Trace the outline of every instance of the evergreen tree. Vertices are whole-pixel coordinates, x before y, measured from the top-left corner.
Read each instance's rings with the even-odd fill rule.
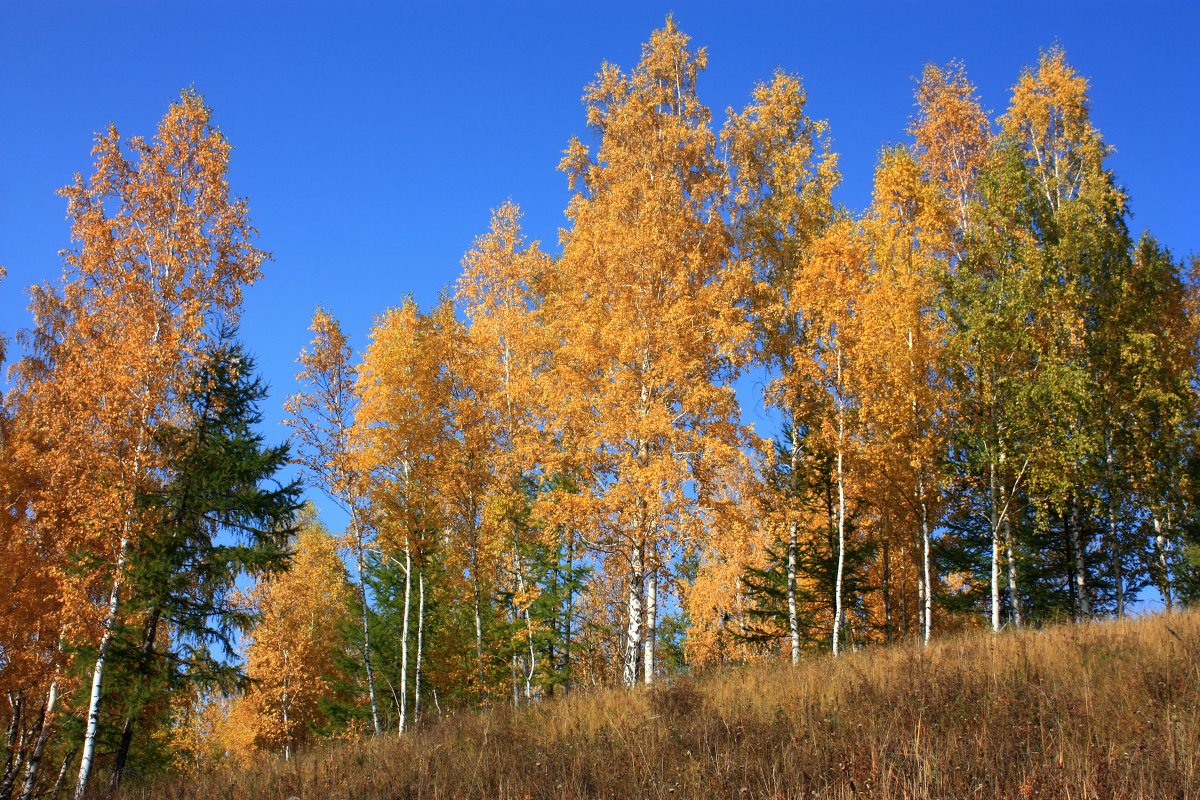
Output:
[[[167,696],[216,689],[231,690],[245,680],[234,659],[234,638],[251,626],[251,615],[232,599],[240,575],[262,575],[285,567],[300,490],[299,482],[280,483],[276,475],[289,461],[287,445],[268,446],[255,428],[262,420],[258,405],[268,394],[244,348],[226,330],[203,362],[185,403],[191,418],[159,427],[154,438],[171,475],[160,491],[143,495],[141,500],[158,523],[130,554],[131,602],[114,651],[115,689],[120,692],[124,722],[113,766],[114,786],[128,765],[136,722],[170,724]]]

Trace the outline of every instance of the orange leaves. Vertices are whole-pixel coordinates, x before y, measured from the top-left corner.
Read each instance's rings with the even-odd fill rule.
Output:
[[[966,226],[969,202],[975,197],[976,180],[985,163],[992,144],[991,125],[961,64],[952,63],[944,67],[927,64],[916,89],[918,115],[908,129],[915,139],[914,151],[923,170],[942,191],[953,207],[960,229]]]
[[[261,619],[253,630],[253,639],[246,651],[246,673],[251,682],[249,692],[235,699],[225,718],[217,723],[216,737],[227,745],[235,758],[245,759],[257,750],[291,753],[328,722],[321,704],[336,694],[342,672],[337,655],[344,648],[339,625],[348,622],[349,591],[336,543],[311,516],[302,524],[295,543],[295,552],[288,571],[262,579],[249,596]]]
[[[320,306],[315,311],[310,329],[314,335],[312,342],[297,358],[302,367],[297,379],[303,389],[285,401],[283,410],[291,416],[284,421],[295,430],[297,437],[297,459],[316,483],[347,512],[354,516],[365,491],[361,471],[352,459],[349,438],[358,403],[355,391],[357,372],[351,361],[351,350],[339,322]],[[353,519],[350,534],[360,538],[364,532],[356,530],[358,519]]]
[[[1077,73],[1067,62],[1062,47],[1054,47],[1041,55],[1037,70],[1025,70],[1014,88],[1009,108],[1001,122],[1003,132],[1017,140],[1028,151],[1031,171],[1051,206],[1057,209],[1062,202],[1076,197],[1087,188],[1086,181],[1101,175],[1103,158],[1112,152],[1091,122],[1087,79]]]
[[[410,298],[401,305],[386,312],[376,321],[354,391],[361,400],[351,437],[354,459],[365,478],[383,546],[393,552],[419,543],[437,533],[442,513],[437,501],[455,492],[443,479],[456,461],[450,421],[453,398],[453,378],[446,364],[456,346],[457,324],[447,303],[428,316],[421,313]]]

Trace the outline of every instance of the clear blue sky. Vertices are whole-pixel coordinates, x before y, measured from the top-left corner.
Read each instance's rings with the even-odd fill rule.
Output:
[[[567,195],[564,177],[554,169],[570,135],[586,133],[580,95],[604,60],[631,68],[651,30],[672,10],[681,28],[709,50],[709,68],[699,89],[721,124],[726,106],[743,106],[753,85],[780,67],[803,76],[813,116],[828,119],[846,180],[838,199],[855,210],[867,203],[874,159],[882,145],[901,140],[912,109],[913,79],[925,63],[962,59],[989,109],[1001,112],[1020,69],[1056,40],[1092,83],[1094,120],[1118,152],[1111,163],[1132,196],[1134,232],[1149,228],[1180,255],[1200,250],[1200,2],[878,3],[628,3],[399,4],[273,2],[19,3],[5,0],[0,5],[0,261],[10,272],[0,289],[0,331],[9,336],[29,324],[24,287],[60,275],[59,250],[69,245],[63,201],[53,193],[77,171],[88,172],[91,135],[112,120],[124,134],[148,134],[181,88],[193,85],[205,95],[234,149],[231,180],[235,193],[247,197],[264,246],[276,255],[263,281],[248,292],[242,333],[274,390],[265,417],[271,438],[282,438],[280,403],[294,388],[295,361],[314,305],[323,304],[343,321],[356,346],[364,344],[373,316],[411,292],[424,306],[455,279],[462,254],[488,223],[489,211],[510,197],[522,205],[530,233],[555,251]]]

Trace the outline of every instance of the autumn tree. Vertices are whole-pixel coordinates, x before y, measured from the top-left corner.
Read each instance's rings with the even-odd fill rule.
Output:
[[[831,194],[840,179],[835,156],[830,150],[825,123],[810,119],[806,112],[807,97],[797,78],[780,72],[770,84],[761,84],[754,90],[752,103],[740,113],[731,115],[721,135],[727,145],[733,182],[732,232],[739,253],[755,270],[754,314],[760,361],[775,373],[765,395],[768,404],[783,411],[789,440],[786,446],[786,473],[792,483],[784,485],[783,514],[786,531],[786,574],[787,625],[793,665],[800,660],[801,632],[797,595],[802,464],[801,439],[812,394],[803,378],[807,319],[801,315],[801,303],[807,289],[799,280],[816,242],[835,218]]]
[[[542,279],[552,264],[536,243],[527,245],[521,232],[519,207],[508,201],[493,213],[489,232],[478,238],[465,256],[455,300],[467,320],[463,356],[458,365],[480,410],[488,475],[483,523],[491,529],[483,535],[505,543],[515,613],[524,625],[521,672],[525,698],[530,700],[538,667],[535,624],[530,611],[541,590],[531,578],[530,550],[549,548],[557,552],[553,526],[533,525],[529,515],[531,482],[539,481],[546,464],[544,377],[547,370],[549,343],[540,315]]]
[[[345,647],[338,623],[347,617],[350,589],[335,541],[309,511],[302,516],[289,569],[260,580],[248,595],[249,609],[258,616],[245,652],[245,672],[250,680],[249,689],[231,705],[221,735],[234,755],[246,759],[257,751],[275,752],[287,759],[314,734],[330,726],[322,704],[334,695],[333,687],[339,682],[336,653]]]
[[[594,153],[578,139],[571,141],[561,164],[573,191],[561,258],[546,303],[546,318],[554,321],[560,343],[551,380],[558,389],[557,413],[575,425],[573,444],[588,453],[579,482],[590,539],[598,553],[620,559],[626,590],[622,682],[633,685],[640,673],[646,682],[654,680],[659,585],[671,568],[671,548],[704,540],[710,520],[708,500],[719,492],[720,467],[742,459],[746,440],[729,380],[744,360],[750,332],[740,300],[750,292],[750,270],[734,259],[721,212],[727,177],[716,156],[709,111],[696,96],[697,81],[708,60],[704,50],[689,51],[687,38],[669,18],[664,28],[655,31],[631,74],[607,64],[585,92],[587,119],[599,140]]]
[[[382,314],[373,329],[355,389],[361,401],[356,426],[351,433],[355,454],[354,467],[364,478],[378,532],[378,551],[402,570],[404,581],[398,730],[405,731],[408,721],[410,622],[414,585],[418,590],[418,627],[424,629],[424,562],[442,536],[444,515],[439,496],[448,489],[440,481],[448,470],[454,446],[448,417],[451,411],[451,377],[443,361],[459,326],[448,303],[444,303],[431,315],[422,314],[410,297],[400,306]],[[418,638],[417,649],[420,654],[423,642]]]
[[[42,454],[50,474],[77,475],[70,489],[82,494],[67,502],[81,511],[72,546],[92,554],[96,567],[71,600],[78,604],[103,582],[107,598],[95,615],[97,639],[76,797],[86,793],[93,763],[106,663],[121,614],[130,549],[150,530],[154,515],[138,505],[137,498],[155,486],[163,467],[151,446],[152,430],[178,413],[180,400],[195,374],[191,366],[207,341],[206,330],[214,323],[236,321],[243,287],[257,279],[265,254],[255,247],[246,203],[231,196],[226,177],[231,146],[212,123],[211,112],[198,94],[188,91],[168,109],[152,140],[136,137],[124,142],[113,125],[96,137],[93,174],[64,188],[74,247],[66,252],[62,287],[40,286],[31,291],[35,326],[27,341],[31,354],[18,369],[17,391],[30,398],[31,423],[55,448]],[[76,613],[92,617],[93,608],[75,608]]]
[[[350,442],[350,431],[354,424],[359,399],[355,391],[357,371],[351,360],[351,349],[339,322],[324,309],[317,307],[310,328],[314,338],[297,359],[302,367],[296,378],[302,389],[286,400],[284,408],[289,417],[285,422],[295,430],[296,457],[308,480],[314,482],[348,518],[345,543],[354,556],[361,614],[362,640],[361,657],[365,672],[371,717],[375,732],[381,732],[370,642],[370,620],[365,567],[365,557],[372,533],[364,507],[367,500],[365,478],[354,460]]]
[[[918,555],[917,585],[921,638],[928,645],[932,630],[934,586],[931,537],[940,520],[945,423],[948,401],[945,379],[945,326],[940,313],[942,274],[954,250],[953,225],[948,219],[936,185],[924,176],[918,163],[904,147],[884,151],[876,171],[873,203],[864,223],[871,252],[871,273],[860,306],[863,381],[861,411],[869,426],[869,460],[875,473],[876,502],[889,505],[889,519],[909,520]]]

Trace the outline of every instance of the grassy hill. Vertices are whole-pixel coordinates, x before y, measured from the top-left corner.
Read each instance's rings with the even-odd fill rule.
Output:
[[[776,663],[740,668],[645,689],[603,691],[515,710],[506,708],[427,720],[424,728],[398,740],[394,735],[330,746],[246,771],[222,770],[192,780],[127,789],[124,797],[185,798],[625,798],[1176,798],[1200,797],[1200,612],[1000,635],[976,634],[939,643],[926,650],[910,645],[831,658],[814,656],[796,668]]]

